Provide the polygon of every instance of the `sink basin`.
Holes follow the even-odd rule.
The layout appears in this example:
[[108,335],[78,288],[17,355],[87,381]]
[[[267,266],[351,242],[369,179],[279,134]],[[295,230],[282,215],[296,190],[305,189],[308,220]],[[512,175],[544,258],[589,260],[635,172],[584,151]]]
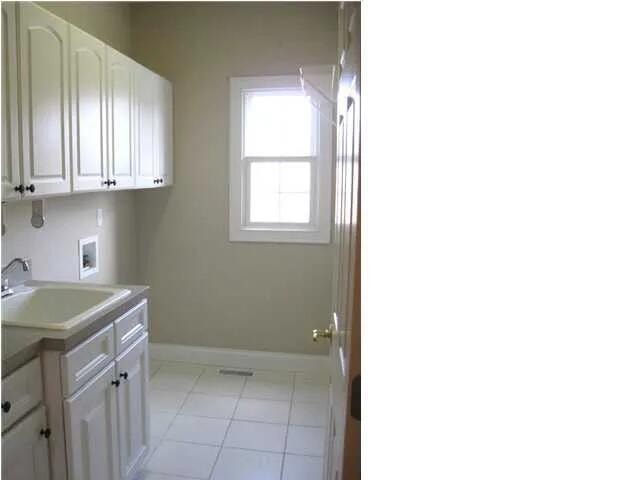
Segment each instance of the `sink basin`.
[[2,324],[13,326],[38,328],[58,330],[67,330],[82,322],[130,293],[127,289],[78,285],[74,284],[45,284],[34,286],[21,286],[14,289],[15,293],[1,300]]

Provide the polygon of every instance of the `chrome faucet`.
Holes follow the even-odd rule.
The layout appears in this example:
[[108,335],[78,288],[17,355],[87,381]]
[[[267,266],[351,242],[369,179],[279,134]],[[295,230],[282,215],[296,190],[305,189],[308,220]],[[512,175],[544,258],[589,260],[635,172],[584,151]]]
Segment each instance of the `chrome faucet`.
[[1,296],[4,297],[10,295],[14,293],[9,284],[9,277],[7,274],[12,267],[17,264],[21,264],[23,272],[30,272],[30,260],[21,258],[13,258],[6,266],[2,267],[1,274],[2,277],[1,282]]

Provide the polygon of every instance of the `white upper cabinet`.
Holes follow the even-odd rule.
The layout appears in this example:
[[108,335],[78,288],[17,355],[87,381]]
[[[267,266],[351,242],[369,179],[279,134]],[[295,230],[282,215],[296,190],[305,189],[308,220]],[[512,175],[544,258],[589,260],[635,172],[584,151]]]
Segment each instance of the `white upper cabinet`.
[[156,144],[155,123],[155,112],[157,108],[155,75],[149,70],[142,66],[138,66],[136,73],[136,78],[138,109],[138,143],[137,160],[136,183],[136,187],[152,187],[157,185],[155,145]]
[[19,3],[19,29],[20,47],[19,56],[20,66],[22,142],[23,167],[22,178],[26,197],[42,196],[69,193],[71,189],[69,142],[69,76],[69,24],[32,3]]
[[107,113],[106,48],[104,44],[93,37],[72,26],[70,30],[71,96],[71,148],[73,191],[93,191],[106,189],[108,176],[107,141]]
[[18,80],[17,59],[16,4],[11,2],[2,2],[2,65],[1,69],[2,75],[2,122],[1,126],[2,132],[2,200],[8,200],[20,197],[19,188],[20,182],[20,168],[18,122],[18,103],[17,84]]
[[135,120],[136,101],[135,96],[135,73],[136,65],[131,59],[111,48],[107,48],[108,64],[108,82],[109,86],[108,99],[108,127],[109,176],[110,188],[122,189],[133,188],[135,184],[135,145],[136,141]]
[[173,181],[173,95],[171,83],[156,75],[158,83],[158,93],[156,121],[157,129],[159,133],[158,139],[157,158],[157,176],[160,181],[160,186],[172,185]]

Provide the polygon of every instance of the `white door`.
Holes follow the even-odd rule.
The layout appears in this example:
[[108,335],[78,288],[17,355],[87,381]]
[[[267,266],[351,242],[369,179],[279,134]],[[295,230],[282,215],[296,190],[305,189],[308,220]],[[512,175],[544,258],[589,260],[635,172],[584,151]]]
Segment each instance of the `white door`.
[[71,185],[69,145],[69,127],[68,102],[69,82],[68,75],[69,27],[66,22],[31,3],[19,2],[19,32],[20,44],[19,57],[21,68],[20,82],[21,88],[21,101],[23,176],[26,197],[70,193]]
[[138,65],[136,73],[137,99],[137,115],[138,141],[136,176],[136,186],[144,188],[158,186],[156,171],[155,148],[156,139],[155,124],[156,96],[157,84],[155,74],[144,67]]
[[158,134],[157,161],[157,175],[160,186],[172,185],[173,179],[173,99],[172,86],[170,82],[158,76],[158,96],[157,102],[158,106],[156,118],[156,122]]
[[146,334],[119,356],[116,362],[116,372],[121,385],[117,388],[118,402],[118,425],[119,435],[120,469],[121,479],[133,479],[149,449],[150,430],[148,400],[148,334]]
[[2,480],[50,480],[48,445],[46,432],[47,426],[44,406],[29,415],[2,436]]
[[107,109],[106,95],[107,91],[106,78],[106,48],[103,43],[71,25],[70,29],[71,99],[71,156],[73,191],[94,191],[107,189]]
[[120,478],[118,451],[117,412],[117,393],[115,373],[115,365],[113,361],[110,365],[70,398],[64,401],[64,409],[68,476],[69,480],[115,480]]
[[135,185],[135,111],[136,107],[135,96],[135,73],[136,65],[132,60],[111,48],[107,48],[108,76],[108,128],[109,180],[111,189],[130,188]]
[[16,32],[16,4],[11,2],[2,2],[2,108],[2,135],[1,139],[2,145],[2,200],[19,198],[20,194],[18,190],[21,183],[20,178],[20,168],[18,124],[18,101],[17,86],[18,82]]

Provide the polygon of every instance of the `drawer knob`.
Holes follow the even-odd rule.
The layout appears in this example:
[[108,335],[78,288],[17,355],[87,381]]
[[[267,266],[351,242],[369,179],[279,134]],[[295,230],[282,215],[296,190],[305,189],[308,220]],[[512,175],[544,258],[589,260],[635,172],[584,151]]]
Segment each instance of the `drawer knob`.
[[30,184],[32,185],[25,186],[25,191],[31,191],[29,192],[34,193],[36,188],[34,184]]
[[51,433],[51,429],[47,427],[46,429],[41,429],[40,431],[40,435],[47,439],[50,437]]
[[120,384],[120,380],[116,379],[117,380],[112,380],[111,383],[113,385],[117,388]]
[[123,372],[118,375],[125,380],[129,379],[128,378],[128,372]]
[[3,412],[7,413],[10,411],[11,407],[11,403],[8,401],[4,401],[3,403],[2,401],[1,407]]

